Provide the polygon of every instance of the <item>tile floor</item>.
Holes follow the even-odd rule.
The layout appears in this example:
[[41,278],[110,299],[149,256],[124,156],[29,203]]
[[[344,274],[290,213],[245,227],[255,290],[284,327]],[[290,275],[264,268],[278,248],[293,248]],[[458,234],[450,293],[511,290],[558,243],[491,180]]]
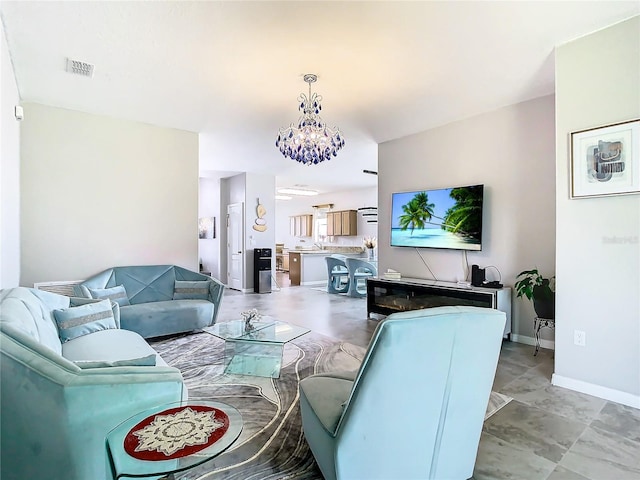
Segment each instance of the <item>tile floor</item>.
[[[550,380],[553,370],[553,352],[542,348],[537,357],[533,357],[533,347],[504,341],[493,389],[510,396],[515,399],[487,421],[482,434],[474,476],[474,480],[497,479],[540,480],[640,480],[640,410],[550,385]],[[226,289],[218,321],[238,318],[239,312],[252,308],[291,323],[305,326],[319,333],[361,346],[366,346],[380,318],[367,319],[365,299],[355,299],[340,295],[332,295],[307,287],[284,287],[269,294],[246,294]]]

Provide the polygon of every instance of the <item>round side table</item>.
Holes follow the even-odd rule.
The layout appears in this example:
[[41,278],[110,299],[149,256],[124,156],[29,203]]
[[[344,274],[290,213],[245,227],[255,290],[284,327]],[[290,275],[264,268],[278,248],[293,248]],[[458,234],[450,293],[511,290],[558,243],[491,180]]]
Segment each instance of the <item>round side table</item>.
[[[161,480],[174,480],[174,474],[197,466],[219,455],[229,448],[238,439],[243,427],[242,416],[235,408],[220,402],[191,400],[163,405],[142,412],[126,420],[109,432],[106,439],[107,453],[113,479],[130,478],[156,478],[163,476]],[[135,449],[131,445],[133,440]]]

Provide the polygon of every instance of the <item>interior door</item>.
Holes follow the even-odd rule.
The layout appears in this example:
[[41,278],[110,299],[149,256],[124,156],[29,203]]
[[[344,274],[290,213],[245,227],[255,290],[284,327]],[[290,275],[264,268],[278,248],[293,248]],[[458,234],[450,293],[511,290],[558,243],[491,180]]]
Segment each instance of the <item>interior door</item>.
[[227,253],[228,261],[227,284],[229,288],[233,289],[242,290],[244,283],[244,212],[243,203],[229,204],[227,210]]

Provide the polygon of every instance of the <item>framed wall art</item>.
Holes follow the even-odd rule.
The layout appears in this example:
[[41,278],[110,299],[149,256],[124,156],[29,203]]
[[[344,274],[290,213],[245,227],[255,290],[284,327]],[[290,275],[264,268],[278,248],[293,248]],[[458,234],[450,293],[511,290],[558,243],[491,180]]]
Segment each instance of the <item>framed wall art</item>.
[[571,132],[571,148],[570,195],[572,199],[640,193],[640,119],[628,121],[585,130]]
[[216,226],[215,217],[203,217],[199,219],[199,239],[216,239]]

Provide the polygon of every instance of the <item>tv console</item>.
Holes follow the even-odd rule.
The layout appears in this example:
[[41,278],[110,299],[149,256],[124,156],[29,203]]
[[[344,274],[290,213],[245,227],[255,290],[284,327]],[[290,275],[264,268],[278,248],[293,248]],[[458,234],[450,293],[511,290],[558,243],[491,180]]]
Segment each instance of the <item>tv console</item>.
[[490,288],[467,286],[461,286],[456,283],[412,278],[393,279],[375,278],[367,278],[367,314],[369,318],[372,313],[387,315],[398,312],[442,306],[474,306],[497,309],[506,313],[507,319],[503,336],[510,338],[511,330],[511,288]]

